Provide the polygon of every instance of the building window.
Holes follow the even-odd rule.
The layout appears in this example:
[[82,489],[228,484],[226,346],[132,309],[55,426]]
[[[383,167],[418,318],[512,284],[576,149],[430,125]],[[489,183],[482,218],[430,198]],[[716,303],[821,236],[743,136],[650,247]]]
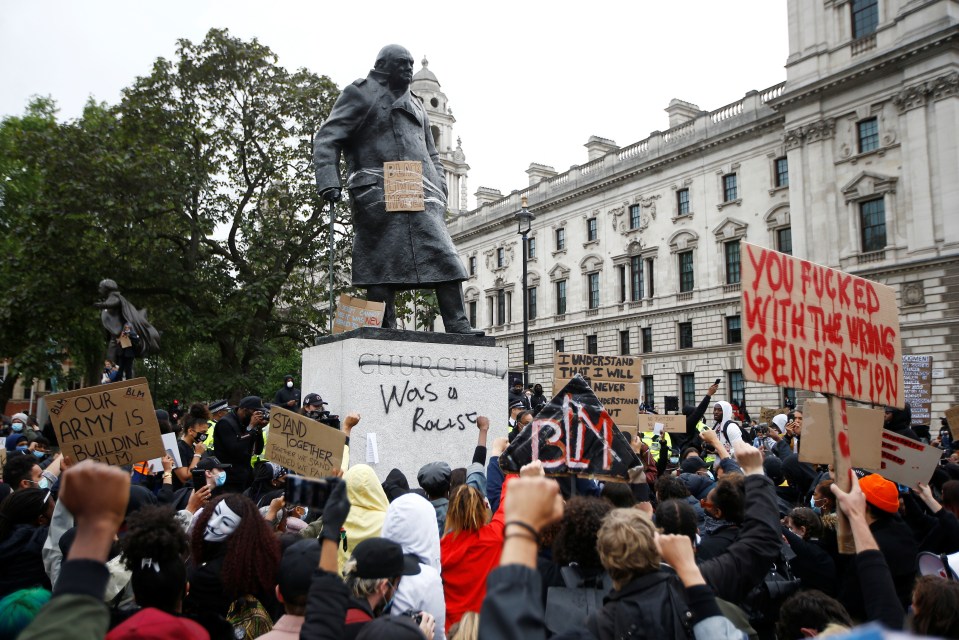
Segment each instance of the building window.
[[471,327],[477,327],[477,301],[470,301],[468,304],[468,309],[469,319]]
[[852,33],[854,39],[858,39],[875,33],[878,25],[878,0],[853,0],[851,5]]
[[689,189],[687,188],[678,190],[676,195],[677,199],[677,215],[680,216],[688,215],[690,212],[690,204]]
[[529,237],[527,241],[527,258],[532,259],[536,258],[536,241],[535,237]]
[[680,375],[681,406],[691,405],[693,406],[697,405],[697,402],[695,386],[695,375],[691,373],[681,374]]
[[776,231],[776,242],[777,250],[788,255],[792,255],[792,246],[791,227],[785,227],[787,228],[780,229]]
[[537,315],[537,287],[530,287],[527,291],[527,303],[528,319],[531,320],[535,319]]
[[590,335],[587,335],[586,338],[587,354],[598,354],[598,343],[597,336],[594,334]]
[[679,336],[679,349],[688,349],[693,347],[693,341],[692,322],[681,322],[678,324]]
[[636,229],[640,228],[641,224],[641,209],[640,205],[636,204],[629,207],[629,229]]
[[619,295],[618,299],[621,303],[627,301],[627,269],[626,265],[618,265],[617,270],[619,281]]
[[737,344],[741,343],[741,317],[737,315],[738,316],[731,316],[726,318],[726,334],[727,344]]
[[597,220],[595,217],[587,219],[587,241],[593,241],[597,240],[598,234]]
[[642,376],[643,386],[643,402],[648,409],[654,407],[655,401],[655,397],[654,376]]
[[471,256],[468,261],[469,267],[469,276],[476,276],[477,266],[477,259],[475,256]]
[[621,355],[629,355],[630,351],[630,334],[629,330],[620,331],[620,351]]
[[879,146],[878,119],[874,117],[857,122],[858,140],[858,147],[859,153],[865,153],[877,149]]
[[739,240],[736,240],[724,243],[726,275],[726,284],[738,284],[741,280],[741,265],[740,260],[741,256]]
[[526,345],[525,360],[525,364],[530,365],[535,364],[535,356],[534,343],[527,343]]
[[595,309],[599,308],[600,304],[599,273],[593,273],[587,275],[588,281],[588,309]]
[[796,404],[796,388],[783,388],[783,406],[790,408],[795,408]]
[[734,404],[742,411],[745,407],[745,386],[742,371],[736,370],[730,370],[728,374],[730,394],[730,401]]
[[497,255],[497,268],[501,268],[505,266],[505,249],[501,247],[502,248],[497,248],[496,257]]
[[788,162],[786,157],[781,157],[774,160],[775,170],[775,187],[788,187],[789,185]]
[[646,289],[648,297],[652,298],[654,295],[654,261],[651,257],[645,260],[646,270],[646,282],[647,286]]
[[566,239],[565,228],[560,228],[555,230],[555,239],[556,251],[562,251],[566,249]]
[[723,196],[724,202],[731,202],[737,200],[738,196],[737,174],[733,173],[722,176],[723,192]]
[[688,292],[694,289],[693,254],[692,250],[678,253],[680,285],[680,292]]
[[645,327],[641,329],[641,347],[643,353],[651,353],[653,349],[652,332],[651,327]]
[[637,302],[643,298],[643,259],[639,256],[633,256],[630,260],[630,299]]
[[567,308],[567,280],[561,280],[556,282],[556,315],[565,315]]
[[505,323],[506,317],[506,295],[505,290],[501,289],[497,291],[496,299],[497,297],[497,324],[501,325]]
[[862,232],[862,252],[867,253],[884,249],[887,243],[884,204],[884,199],[880,198],[860,203],[860,217]]
[[565,350],[564,339],[555,339],[554,342],[554,352],[564,352]]

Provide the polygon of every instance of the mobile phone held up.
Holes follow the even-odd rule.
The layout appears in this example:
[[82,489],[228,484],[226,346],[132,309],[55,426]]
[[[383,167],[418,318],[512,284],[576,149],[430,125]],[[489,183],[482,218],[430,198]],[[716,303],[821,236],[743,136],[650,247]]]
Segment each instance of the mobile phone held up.
[[721,378],[717,378],[714,382],[714,386],[719,386],[721,382]]
[[323,509],[335,484],[340,480],[333,478],[323,479],[309,478],[292,474],[286,476],[284,497],[287,505],[296,505],[305,506],[311,509]]
[[206,471],[201,469],[191,469],[191,476],[194,489],[198,490],[202,488],[206,483]]

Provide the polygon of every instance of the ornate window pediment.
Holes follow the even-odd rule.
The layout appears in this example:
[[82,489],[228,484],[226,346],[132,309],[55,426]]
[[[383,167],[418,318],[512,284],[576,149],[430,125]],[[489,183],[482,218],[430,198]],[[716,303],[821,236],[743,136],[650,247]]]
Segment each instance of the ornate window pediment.
[[475,287],[471,286],[466,288],[464,292],[464,300],[468,302],[476,300],[480,297],[480,291]]
[[791,219],[789,207],[787,204],[774,206],[764,217],[765,222],[768,229],[773,229],[788,226],[791,224]]
[[601,271],[603,267],[603,261],[601,257],[595,254],[589,254],[580,261],[579,265],[583,274]]
[[551,281],[556,281],[566,279],[568,279],[570,273],[569,269],[560,263],[558,263],[547,273]]
[[698,236],[695,232],[685,229],[673,233],[668,242],[671,252],[675,253],[697,248],[698,242]]
[[748,225],[734,218],[728,217],[712,231],[718,241],[723,242],[736,239],[741,239],[745,237]]
[[537,272],[531,271],[527,275],[527,286],[531,287],[539,285],[540,281],[540,276]]
[[[514,260],[515,256],[515,248],[517,243],[514,239],[513,241],[503,241],[498,243],[493,247],[484,251],[486,259],[486,264],[489,271],[499,274],[504,272]],[[500,249],[503,249],[504,255],[504,259],[501,267],[498,263],[498,254]]]
[[846,203],[875,198],[890,193],[895,193],[898,178],[883,175],[871,172],[864,171],[842,188],[842,192]]

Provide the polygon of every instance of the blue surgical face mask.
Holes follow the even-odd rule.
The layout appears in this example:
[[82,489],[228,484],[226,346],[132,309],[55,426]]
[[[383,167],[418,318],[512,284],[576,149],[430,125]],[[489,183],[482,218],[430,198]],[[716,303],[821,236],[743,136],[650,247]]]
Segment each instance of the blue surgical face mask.
[[46,453],[42,451],[38,451],[36,450],[32,452],[34,456],[39,459],[44,459],[42,458],[46,457]]
[[42,477],[38,482],[38,488],[44,490],[48,489],[50,485],[50,481],[45,477]]
[[28,450],[28,446],[24,445],[22,445],[16,447],[16,451],[22,453],[26,452]]
[[820,515],[821,515],[822,511],[820,507],[815,504],[815,497],[811,496],[809,501],[810,507],[814,512]]
[[14,432],[18,432],[18,433],[23,431],[24,426],[22,423],[16,422],[17,423],[13,423],[11,427]]
[[226,472],[222,471],[216,476],[215,482],[215,486],[220,487],[224,485],[226,481]]

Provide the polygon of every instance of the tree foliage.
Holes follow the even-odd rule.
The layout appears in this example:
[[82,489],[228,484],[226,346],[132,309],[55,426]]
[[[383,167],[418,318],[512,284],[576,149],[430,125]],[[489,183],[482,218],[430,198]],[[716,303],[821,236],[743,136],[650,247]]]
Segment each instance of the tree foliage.
[[[206,398],[267,391],[277,383],[277,370],[288,371],[300,349],[325,332],[329,214],[316,194],[311,161],[310,140],[339,94],[331,80],[302,69],[291,72],[278,65],[276,56],[260,42],[238,40],[224,30],[211,30],[201,43],[180,40],[174,60],[157,59],[149,75],[135,79],[116,106],[89,104],[79,119],[59,124],[51,100],[35,100],[23,117],[6,119],[0,126],[0,233],[5,251],[0,266],[0,278],[13,284],[10,297],[0,303],[0,345],[25,377],[40,377],[68,354],[92,380],[97,374],[105,343],[93,303],[100,278],[117,280],[122,293],[138,306],[148,308],[151,322],[161,331],[161,354],[140,363],[138,372],[159,384],[159,398]],[[336,265],[349,265],[350,228],[336,227]],[[335,271],[336,289],[345,288],[348,275]]]

